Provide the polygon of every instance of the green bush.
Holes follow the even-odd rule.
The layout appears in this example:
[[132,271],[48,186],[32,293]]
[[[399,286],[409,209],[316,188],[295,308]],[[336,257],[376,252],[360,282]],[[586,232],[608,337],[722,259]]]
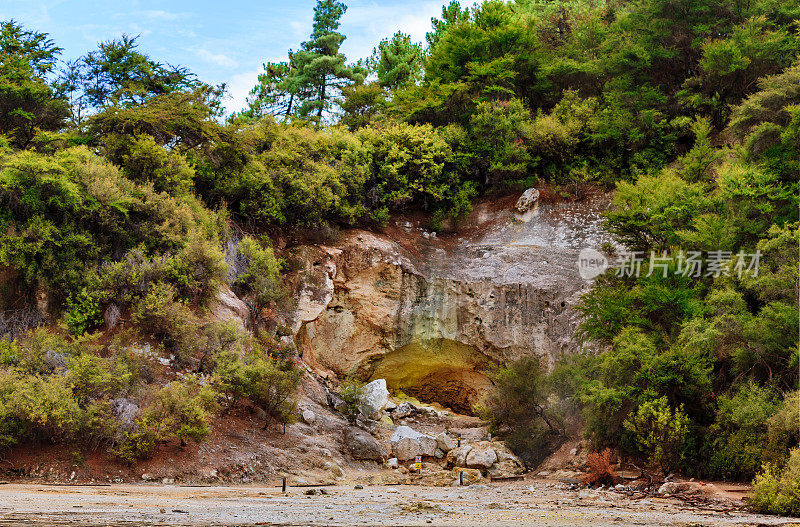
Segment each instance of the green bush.
[[150,286],[147,292],[137,303],[134,307],[132,315],[132,322],[137,325],[140,331],[146,335],[151,335],[159,339],[170,350],[174,352],[178,363],[189,358],[195,350],[195,333],[199,328],[199,324],[195,316],[187,306],[176,299],[177,294],[174,286],[159,281]]
[[768,421],[775,412],[778,404],[775,392],[751,382],[747,382],[728,394],[721,395],[718,400],[718,405],[715,422],[709,427],[708,436],[710,443],[707,447],[710,451],[707,472],[711,477],[727,479],[752,479],[764,462]]
[[338,394],[342,399],[343,405],[340,409],[341,413],[353,424],[361,411],[361,403],[364,391],[364,383],[353,377],[347,377],[338,390]]
[[766,465],[761,473],[756,476],[753,482],[754,488],[753,493],[749,500],[752,509],[756,512],[796,517],[800,515],[800,448],[796,448],[791,451],[789,459],[784,468],[780,469],[776,466],[771,464]]
[[683,412],[683,407],[671,408],[665,396],[661,398],[641,404],[636,411],[624,424],[626,429],[634,434],[635,439],[642,451],[647,455],[649,463],[660,466],[665,473],[680,468],[683,461],[689,422],[688,416]]
[[264,410],[265,421],[264,430],[274,420],[284,424],[292,422],[295,418],[296,403],[295,392],[300,382],[301,372],[291,362],[272,359],[261,346],[257,345],[243,356],[238,353],[224,353],[217,358],[214,371],[216,388],[226,397],[230,408],[242,399],[249,399],[253,405]]
[[122,168],[126,176],[133,181],[152,184],[155,190],[159,192],[166,192],[177,195],[184,194],[190,191],[193,184],[194,170],[189,166],[185,157],[173,150],[169,150],[156,143],[152,136],[144,134],[132,137],[112,134],[103,138],[105,156],[111,161]]
[[564,416],[549,397],[550,387],[546,366],[539,357],[524,357],[505,367],[492,372],[491,376],[494,386],[477,408],[479,415],[484,419],[489,421],[491,431],[504,438],[509,447],[530,467],[536,467],[565,437]]
[[267,245],[268,239],[261,242],[249,236],[245,236],[239,243],[237,249],[246,260],[246,268],[237,278],[234,284],[235,289],[247,302],[250,312],[252,327],[256,326],[258,321],[262,319],[262,310],[284,295],[279,274],[281,263],[275,256],[271,247]]

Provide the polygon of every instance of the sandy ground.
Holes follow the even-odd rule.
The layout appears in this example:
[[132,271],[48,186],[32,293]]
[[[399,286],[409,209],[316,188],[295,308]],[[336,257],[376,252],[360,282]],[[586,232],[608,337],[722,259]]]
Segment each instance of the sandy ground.
[[636,500],[615,492],[567,490],[558,485],[541,481],[499,482],[469,487],[366,486],[362,489],[346,486],[325,487],[326,494],[306,495],[307,488],[290,487],[285,495],[279,488],[250,486],[230,487],[189,487],[153,485],[71,486],[27,484],[0,484],[0,525],[11,527],[26,525],[51,526],[73,525],[86,526],[147,526],[320,525],[343,526],[366,525],[397,526],[568,526],[677,525],[681,526],[714,525],[800,525],[800,520],[754,515],[726,506],[724,502],[703,506],[690,506],[677,499],[648,498]]

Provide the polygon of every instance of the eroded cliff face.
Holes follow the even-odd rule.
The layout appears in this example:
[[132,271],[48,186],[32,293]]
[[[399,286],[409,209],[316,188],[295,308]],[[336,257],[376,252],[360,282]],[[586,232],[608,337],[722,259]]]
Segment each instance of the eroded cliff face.
[[336,246],[302,246],[291,251],[290,257],[297,271],[295,285],[296,306],[288,319],[305,362],[340,375],[355,375],[363,379],[386,378],[389,388],[468,412],[489,382],[484,372],[493,364],[504,363],[524,355],[537,354],[551,361],[578,348],[574,335],[580,317],[574,306],[589,285],[578,276],[577,255],[583,246],[599,247],[603,234],[599,227],[599,213],[607,204],[601,199],[589,204],[551,206],[543,205],[522,223],[511,211],[492,211],[489,204],[478,207],[470,219],[482,234],[440,240],[409,224],[382,235],[359,230],[345,231]]

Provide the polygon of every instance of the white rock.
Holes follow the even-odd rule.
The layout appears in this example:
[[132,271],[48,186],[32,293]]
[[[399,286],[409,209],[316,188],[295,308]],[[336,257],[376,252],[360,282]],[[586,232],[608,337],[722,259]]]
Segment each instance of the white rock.
[[497,460],[497,455],[493,449],[486,446],[478,446],[473,448],[472,448],[466,457],[466,465],[469,467],[475,467],[490,468]]
[[386,467],[394,469],[398,468],[399,464],[398,459],[396,458],[389,458],[386,463]]
[[442,450],[445,454],[450,451],[457,447],[457,441],[445,432],[441,432],[436,436],[437,444],[438,448]]
[[301,416],[303,421],[307,424],[312,424],[316,421],[316,416],[314,412],[306,409],[307,410],[303,410]]
[[397,405],[393,402],[392,401],[388,401],[384,408],[385,411],[390,412],[396,408],[397,408]]
[[401,419],[409,416],[417,409],[414,405],[406,401],[407,402],[403,402],[394,409],[392,411],[392,419]]
[[249,309],[242,299],[237,297],[229,287],[226,286],[219,289],[210,308],[211,313],[218,319],[222,321],[233,321],[241,331],[245,329],[245,322],[250,316]]
[[413,459],[418,455],[429,456],[434,456],[437,446],[437,442],[436,438],[426,434],[421,433],[405,425],[397,427],[390,439],[394,456],[401,461]]
[[361,400],[360,409],[361,413],[366,416],[370,416],[384,409],[388,401],[388,397],[389,393],[387,388],[385,379],[377,379],[364,386]]

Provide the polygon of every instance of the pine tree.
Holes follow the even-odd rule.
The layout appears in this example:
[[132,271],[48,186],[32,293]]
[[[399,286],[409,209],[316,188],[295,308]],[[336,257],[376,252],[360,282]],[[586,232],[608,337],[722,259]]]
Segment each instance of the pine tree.
[[352,84],[362,84],[367,72],[362,66],[350,66],[346,64],[346,58],[339,50],[346,37],[338,31],[340,20],[347,8],[345,4],[336,0],[318,0],[315,10],[313,30],[308,41],[301,44],[300,50],[289,52],[289,61],[280,63],[268,63],[264,65],[264,73],[259,76],[259,84],[254,87],[248,100],[249,108],[242,113],[246,117],[259,117],[267,114],[299,117],[319,124],[323,119],[324,114],[332,109],[334,104],[341,96],[341,89]]
[[380,85],[389,90],[408,85],[421,70],[422,49],[419,44],[411,42],[410,36],[398,31],[391,39],[383,40],[374,52],[374,60],[376,64],[376,71]]
[[346,37],[337,31],[342,17],[346,11],[346,5],[336,0],[318,0],[315,12],[313,29],[309,41],[303,43],[301,49],[290,55],[293,70],[287,83],[288,87],[301,96],[301,101],[297,109],[297,115],[302,118],[310,118],[318,123],[322,120],[324,112],[330,110],[342,87],[355,83],[363,82],[366,72],[360,67],[347,66],[345,56],[338,50]]

